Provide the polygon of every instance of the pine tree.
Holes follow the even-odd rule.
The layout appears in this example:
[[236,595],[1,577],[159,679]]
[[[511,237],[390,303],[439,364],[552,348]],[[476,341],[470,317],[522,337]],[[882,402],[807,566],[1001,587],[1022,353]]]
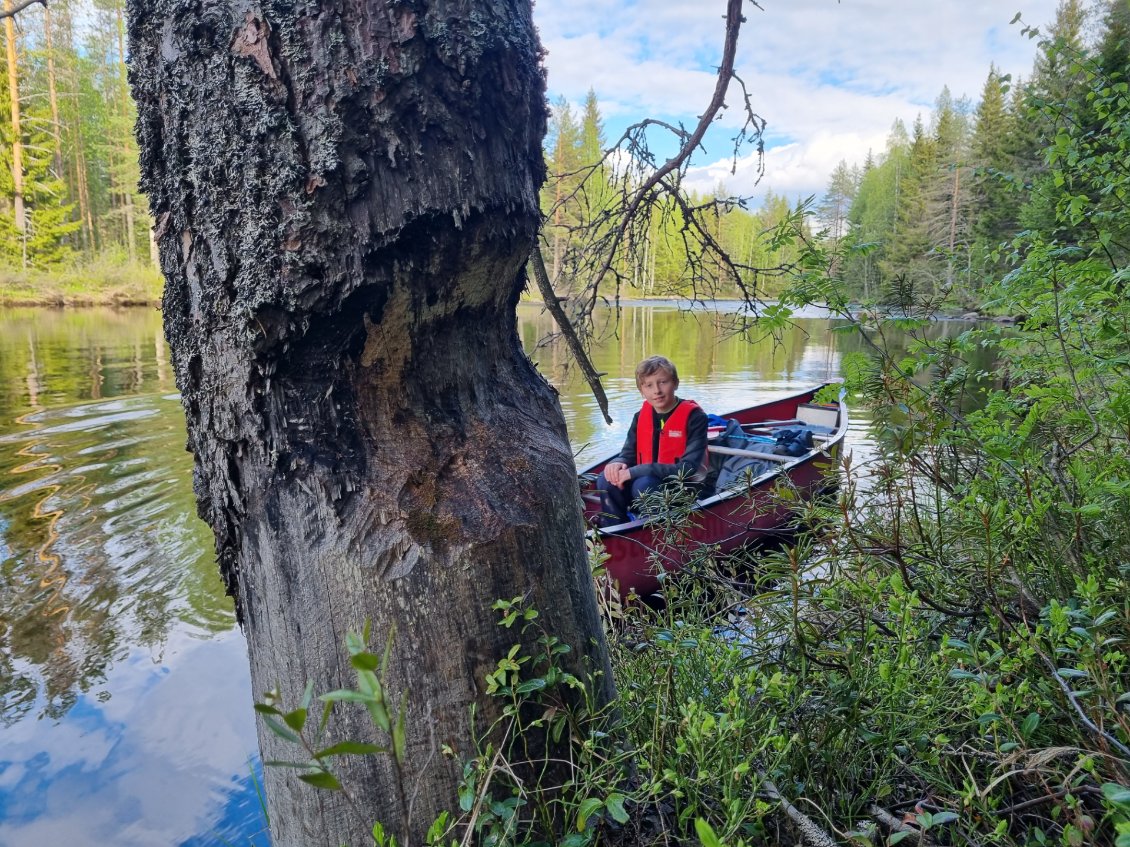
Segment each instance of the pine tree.
[[[584,181],[583,189],[578,194],[579,215],[587,224],[596,224],[589,237],[601,237],[614,223],[611,219],[615,193],[612,184],[613,173],[604,160],[606,141],[601,113],[595,92],[591,87],[586,96],[581,117],[580,135],[578,143],[578,165],[582,170],[580,176]],[[647,244],[640,250],[627,249],[627,260],[633,262],[630,277],[639,283],[648,271],[643,261],[649,249]],[[573,239],[570,246],[579,246],[579,240]]]
[[[9,85],[12,144],[12,168],[13,215],[1,223],[0,256],[8,265],[24,268],[48,268],[70,258],[72,248],[70,237],[77,227],[71,220],[72,206],[67,202],[66,187],[58,166],[61,158],[61,147],[57,133],[57,115],[50,96],[53,70],[45,46],[47,39],[44,30],[35,31],[34,25],[42,20],[28,17],[29,32],[28,49],[17,52],[15,42],[10,42]],[[13,57],[21,53],[23,61],[17,63]]]
[[973,178],[975,201],[972,235],[974,242],[975,283],[977,287],[1002,270],[1004,265],[1000,258],[993,259],[992,254],[1002,243],[1017,232],[1017,212],[1020,198],[1014,160],[1009,148],[1010,117],[1006,97],[1006,81],[993,65],[984,84],[976,113],[970,160],[975,169]]
[[898,232],[898,205],[904,182],[909,171],[910,139],[902,120],[896,120],[887,141],[885,152],[877,162],[869,157],[870,167],[865,167],[849,216],[855,248],[845,256],[842,278],[849,291],[869,301],[884,287],[888,268],[886,257]]
[[548,177],[542,189],[541,200],[543,209],[549,216],[542,233],[549,242],[552,250],[550,269],[551,279],[571,287],[572,280],[561,280],[564,255],[573,231],[580,221],[578,203],[574,195],[580,182],[582,133],[570,104],[563,96],[553,106],[546,143],[550,152],[548,159]]
[[1015,137],[1018,143],[1017,158],[1030,190],[1029,196],[1019,215],[1020,228],[1050,233],[1059,230],[1062,236],[1062,221],[1057,218],[1055,207],[1058,192],[1048,176],[1044,152],[1058,131],[1075,113],[1077,104],[1084,91],[1083,73],[1079,63],[1084,53],[1084,34],[1087,22],[1087,11],[1081,0],[1061,0],[1046,38],[1041,41],[1032,74],[1016,113],[1020,126]]
[[920,116],[915,121],[905,175],[897,179],[896,222],[884,260],[884,273],[889,291],[898,291],[890,297],[901,304],[908,304],[914,295],[922,293],[933,294],[937,285],[937,276],[932,269],[927,255],[932,246],[927,217],[928,207],[928,190],[937,166],[937,143],[927,132]]
[[933,173],[927,176],[925,184],[927,227],[930,243],[931,264],[936,267],[935,275],[943,278],[945,296],[950,297],[957,291],[958,281],[967,290],[970,264],[970,221],[971,191],[968,159],[969,103],[965,100],[954,101],[948,87],[944,87],[937,100],[932,120],[935,164]]
[[1125,0],[1107,0],[1102,22],[1102,33],[1098,43],[1097,61],[1104,74],[1114,81],[1127,81],[1130,77],[1130,20],[1130,3]]
[[603,156],[606,141],[604,133],[603,120],[595,92],[591,87],[586,96],[582,116],[580,161],[585,165],[593,165],[600,161]]
[[845,160],[841,160],[833,171],[825,194],[817,208],[817,214],[833,240],[837,241],[848,233],[849,213],[859,185],[859,177],[848,165]]
[[[11,227],[10,231],[15,237],[15,246],[19,253],[21,267],[27,268],[27,220],[25,206],[25,173],[23,131],[21,113],[18,48],[14,20],[10,15],[4,21],[7,69],[9,146],[10,153],[9,172],[11,176],[11,217],[3,222]],[[4,9],[9,12],[12,8],[11,0],[5,0]]]

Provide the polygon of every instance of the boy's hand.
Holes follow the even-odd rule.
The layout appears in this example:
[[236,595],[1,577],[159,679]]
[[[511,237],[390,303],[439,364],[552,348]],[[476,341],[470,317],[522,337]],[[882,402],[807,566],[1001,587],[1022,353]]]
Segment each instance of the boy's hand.
[[630,469],[625,463],[619,462],[611,462],[605,466],[604,471],[605,478],[611,483],[621,488],[631,481]]

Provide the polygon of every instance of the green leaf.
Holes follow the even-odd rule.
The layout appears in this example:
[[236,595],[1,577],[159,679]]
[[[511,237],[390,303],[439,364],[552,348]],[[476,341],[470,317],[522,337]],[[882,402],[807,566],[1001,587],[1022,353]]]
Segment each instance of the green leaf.
[[345,640],[347,649],[351,656],[365,651],[365,642],[360,635],[351,631],[346,634]]
[[321,759],[329,756],[350,754],[351,755],[361,755],[387,753],[389,748],[369,743],[346,741],[332,745],[313,754],[316,759]]
[[932,827],[958,820],[959,816],[957,813],[950,811],[942,811],[932,815],[930,826]]
[[350,663],[356,669],[361,670],[376,671],[379,666],[379,660],[377,656],[368,652],[361,652],[351,656]]
[[548,682],[543,678],[535,678],[519,685],[516,689],[516,694],[528,694],[546,688]]
[[317,763],[313,762],[295,762],[283,760],[268,760],[263,762],[264,766],[284,768],[309,769],[317,767]]
[[264,717],[264,721],[267,726],[273,733],[282,738],[293,743],[300,743],[300,739],[298,735],[293,732],[281,723],[274,717],[269,715]]
[[300,704],[301,709],[308,709],[312,701],[314,687],[313,680],[309,680],[306,685]]
[[390,631],[387,639],[381,663],[382,668],[387,669],[389,665],[391,652],[394,638],[395,636],[395,626]]
[[315,787],[328,790],[339,791],[343,788],[340,783],[331,773],[320,771],[315,773],[299,775],[299,779]]
[[705,847],[723,847],[722,843],[712,828],[707,821],[701,818],[696,818],[695,823],[695,830],[701,844]]
[[340,689],[320,695],[318,699],[324,702],[336,702],[341,701],[369,703],[375,701],[372,695],[349,689]]
[[406,714],[407,692],[403,692],[401,698],[396,723],[392,730],[393,748],[394,756],[398,762],[404,762],[406,753]]
[[475,794],[471,787],[465,784],[460,784],[457,790],[459,806],[462,812],[470,812],[474,804]]
[[910,836],[913,832],[907,830],[895,832],[890,834],[887,839],[886,844],[892,846],[897,844]]
[[367,704],[373,723],[383,731],[387,733],[391,732],[392,726],[387,710],[382,703],[373,701]]
[[1117,612],[1111,608],[1107,610],[1094,619],[1093,625],[1097,627],[1104,625],[1117,616]]
[[609,813],[616,822],[622,825],[628,823],[630,819],[624,807],[625,797],[621,794],[613,793],[606,799],[604,804]]
[[1020,730],[1023,737],[1029,738],[1039,725],[1040,719],[1039,714],[1033,712],[1028,715],[1023,722]]
[[448,811],[442,811],[430,826],[425,838],[425,843],[429,845],[437,844],[447,830],[449,815]]
[[1106,783],[1102,785],[1102,791],[1106,800],[1117,806],[1130,808],[1130,788],[1116,783]]
[[1056,672],[1061,678],[1079,678],[1088,676],[1087,672],[1074,668],[1058,668]]
[[281,716],[282,712],[276,708],[270,705],[262,703],[254,703],[254,710],[262,714]]
[[298,708],[284,715],[283,719],[288,726],[297,732],[301,732],[305,725],[307,717],[307,710],[304,708]]
[[604,802],[597,798],[589,797],[582,801],[579,807],[577,819],[577,830],[582,831],[585,829],[589,819],[604,808]]
[[384,702],[384,693],[383,686],[373,671],[362,669],[357,669],[357,690],[366,695],[370,696],[379,702]]

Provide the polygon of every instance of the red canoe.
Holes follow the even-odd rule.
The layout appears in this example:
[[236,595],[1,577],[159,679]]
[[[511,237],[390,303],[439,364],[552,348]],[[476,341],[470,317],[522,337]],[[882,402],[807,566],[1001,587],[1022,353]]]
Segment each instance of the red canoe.
[[[810,497],[828,484],[828,475],[835,467],[847,429],[848,419],[845,403],[819,405],[811,402],[823,385],[721,416],[738,421],[747,433],[762,436],[763,443],[751,445],[754,449],[710,448],[711,462],[716,466],[730,456],[751,457],[762,463],[764,470],[745,478],[696,503],[691,523],[678,544],[673,544],[658,522],[646,518],[595,530],[609,557],[605,566],[623,597],[633,593],[644,597],[659,591],[661,573],[675,573],[683,566],[695,545],[708,545],[725,554],[765,534],[783,527],[789,521],[791,509],[772,494],[774,487],[785,481],[802,497]],[[772,455],[774,432],[804,427],[814,433],[814,446],[798,457]],[[586,519],[595,525],[601,502],[595,488],[595,477],[614,456],[610,456],[579,472]]]

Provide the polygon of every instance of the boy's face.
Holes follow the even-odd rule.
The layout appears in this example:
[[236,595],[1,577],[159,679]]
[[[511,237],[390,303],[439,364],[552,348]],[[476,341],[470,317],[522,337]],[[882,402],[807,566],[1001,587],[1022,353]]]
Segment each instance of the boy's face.
[[670,411],[676,405],[676,397],[675,393],[678,387],[678,380],[665,370],[661,369],[640,379],[638,387],[645,400],[660,414]]

